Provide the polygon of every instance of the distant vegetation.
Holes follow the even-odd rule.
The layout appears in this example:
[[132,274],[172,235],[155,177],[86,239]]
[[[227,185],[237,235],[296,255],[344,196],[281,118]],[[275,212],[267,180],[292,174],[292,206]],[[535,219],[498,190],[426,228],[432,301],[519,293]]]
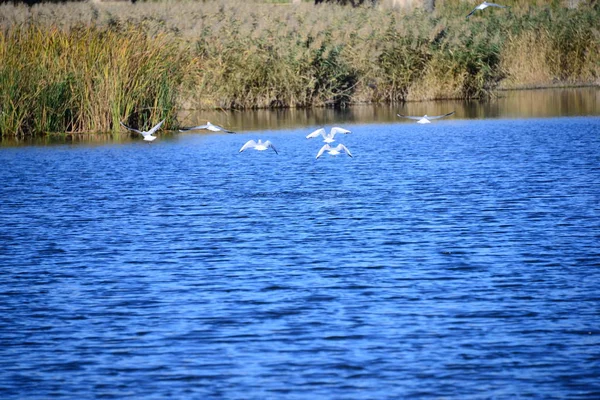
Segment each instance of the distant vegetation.
[[560,1],[537,2],[504,1],[513,8],[486,10],[464,18],[477,2],[440,0],[434,13],[377,7],[346,7],[324,4],[279,5],[229,0],[199,2],[95,3],[48,4],[31,7],[0,4],[0,135],[23,135],[53,132],[118,132],[118,121],[145,128],[167,117],[167,128],[176,127],[175,115],[179,109],[336,106],[367,102],[392,102],[448,98],[480,98],[489,96],[495,89],[600,83],[600,6],[583,4],[574,9],[565,8]]

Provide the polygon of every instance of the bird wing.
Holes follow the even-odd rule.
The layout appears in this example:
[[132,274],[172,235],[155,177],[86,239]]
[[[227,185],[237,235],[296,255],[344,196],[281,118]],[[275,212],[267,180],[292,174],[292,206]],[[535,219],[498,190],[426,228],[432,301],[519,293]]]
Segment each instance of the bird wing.
[[502,8],[507,8],[507,6],[500,5],[495,3],[483,2],[488,6],[490,6]]
[[324,137],[325,137],[325,131],[323,128],[319,128],[321,129],[318,129],[306,136],[307,139],[318,137],[320,135]]
[[331,148],[329,144],[325,144],[319,151],[316,157],[317,160],[325,151],[332,149]]
[[192,130],[196,130],[207,129],[208,127],[208,125],[198,125],[200,126],[196,126],[187,128],[180,129],[181,132]]
[[473,9],[466,17],[467,18],[468,18],[478,9],[477,7]]
[[455,113],[454,111],[451,112],[443,115],[437,116],[428,116],[427,118],[430,120],[435,119],[439,119],[444,117],[449,116]]
[[352,155],[348,148],[342,144],[338,144],[338,147],[337,145],[336,150],[345,152],[348,156],[352,157]]
[[221,126],[216,125],[212,124],[209,125],[211,125],[219,130],[223,131],[227,133],[236,133],[236,132],[226,129]]
[[337,127],[333,127],[330,133],[332,137],[336,135],[338,133],[347,134],[352,132],[343,128]]
[[161,121],[151,129],[147,132],[147,135],[151,135],[153,134],[162,126],[166,119],[164,119]]
[[400,117],[407,118],[413,120],[417,120],[417,121],[422,119],[422,117],[408,116],[407,116],[400,114],[396,114]]
[[245,143],[239,151],[239,152],[243,152],[245,150],[249,148],[254,147],[256,146],[256,142],[253,140],[249,140],[249,141]]
[[274,153],[278,154],[278,152],[271,142],[268,140],[264,142],[264,144],[267,148],[271,148],[276,152]]
[[145,134],[143,132],[133,128],[127,126],[121,122],[119,122],[121,126],[122,126],[127,129],[140,134],[143,135]]

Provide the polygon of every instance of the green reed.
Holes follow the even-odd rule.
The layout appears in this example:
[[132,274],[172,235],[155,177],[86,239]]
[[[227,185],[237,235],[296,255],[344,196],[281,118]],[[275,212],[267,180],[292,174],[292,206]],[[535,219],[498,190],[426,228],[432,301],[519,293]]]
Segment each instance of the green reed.
[[116,132],[120,129],[118,122],[125,121],[135,126],[146,127],[164,118],[173,119],[175,114],[177,95],[182,84],[189,57],[167,33],[150,37],[142,30],[134,26],[122,25],[100,28],[92,26],[75,26],[68,30],[49,27],[25,26],[21,25],[0,33],[0,135],[32,135],[56,132]]

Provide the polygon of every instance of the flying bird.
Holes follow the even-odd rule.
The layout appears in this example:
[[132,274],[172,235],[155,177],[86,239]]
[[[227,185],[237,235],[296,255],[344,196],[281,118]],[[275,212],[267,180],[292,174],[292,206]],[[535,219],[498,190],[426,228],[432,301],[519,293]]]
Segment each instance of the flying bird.
[[162,125],[165,121],[165,119],[164,119],[148,131],[141,131],[127,126],[121,122],[120,121],[120,125],[127,129],[140,134],[143,136],[143,140],[146,141],[150,142],[154,141],[157,137],[152,135],[162,126]]
[[181,129],[178,131],[183,132],[193,130],[201,130],[206,129],[214,132],[218,132],[222,131],[228,133],[236,133],[233,131],[231,131],[224,128],[220,126],[212,124],[211,122],[207,121],[207,124],[186,128]]
[[323,142],[327,143],[331,143],[335,141],[334,137],[338,133],[347,134],[351,133],[351,131],[338,127],[333,127],[328,134],[325,130],[326,129],[322,128],[318,129],[306,136],[307,139],[315,138],[320,135],[324,138]]
[[400,117],[406,118],[417,121],[417,123],[424,124],[431,123],[431,120],[438,119],[448,116],[452,115],[456,112],[453,111],[451,112],[443,115],[437,116],[432,116],[424,115],[423,117],[411,116],[407,116],[400,114],[396,114]]
[[277,154],[279,153],[276,149],[269,140],[268,140],[264,142],[260,139],[259,138],[258,142],[251,140],[245,143],[239,151],[240,153],[250,148],[260,151],[262,151],[266,150],[270,148]]
[[352,155],[350,151],[343,144],[339,144],[335,147],[331,147],[329,144],[325,144],[319,151],[316,157],[316,159],[317,159],[323,155],[323,153],[327,151],[329,155],[336,156],[342,153],[346,153],[348,156],[352,157]]
[[484,0],[484,2],[474,8],[466,17],[467,18],[468,18],[477,10],[483,10],[488,7],[494,7],[503,8],[507,8],[507,6],[500,5],[495,3],[485,2]]

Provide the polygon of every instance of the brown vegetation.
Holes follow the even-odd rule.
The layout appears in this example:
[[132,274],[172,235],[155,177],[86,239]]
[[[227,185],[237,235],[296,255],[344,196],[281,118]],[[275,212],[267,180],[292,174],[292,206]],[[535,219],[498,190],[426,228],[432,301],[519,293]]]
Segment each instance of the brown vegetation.
[[105,4],[77,3],[34,6],[0,5],[0,135],[60,132],[117,131],[119,119],[143,128],[167,116],[169,126],[175,126],[174,115],[179,108],[232,108],[299,107],[449,98],[479,98],[488,96],[494,89],[553,85],[598,84],[600,73],[600,35],[596,24],[600,17],[599,6],[585,5],[570,10],[556,2],[505,2],[513,8],[488,10],[464,19],[475,3],[449,0],[439,2],[435,12],[381,7],[349,7],[309,4],[285,5],[219,0],[202,2],[172,1],[130,4],[118,3]]

